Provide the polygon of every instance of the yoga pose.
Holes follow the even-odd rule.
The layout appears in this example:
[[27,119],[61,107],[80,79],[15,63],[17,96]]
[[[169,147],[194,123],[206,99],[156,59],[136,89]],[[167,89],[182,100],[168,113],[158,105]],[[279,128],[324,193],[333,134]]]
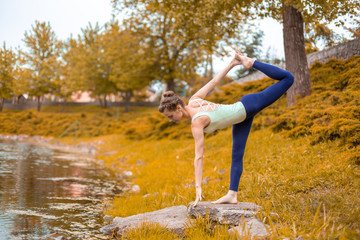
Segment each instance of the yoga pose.
[[[235,55],[229,65],[198,91],[190,98],[188,105],[185,105],[184,101],[171,91],[168,91],[164,93],[160,102],[159,111],[172,122],[179,123],[182,118],[192,119],[191,129],[195,140],[195,158],[194,162],[195,170],[195,178],[196,198],[193,204],[194,208],[200,200],[204,199],[201,189],[203,165],[204,132],[209,133],[217,129],[221,129],[231,125],[233,126],[232,133],[233,138],[231,170],[230,177],[230,187],[228,193],[213,203],[229,203],[233,204],[237,203],[237,195],[238,187],[243,168],[243,157],[247,140],[254,117],[257,113],[277,100],[290,88],[294,81],[293,75],[289,72],[268,64],[263,63],[245,56],[237,50]],[[234,67],[242,64],[246,70],[252,67],[264,73],[269,77],[279,81],[260,92],[246,95],[242,97],[240,101],[230,105],[217,104],[204,100],[206,96],[221,80]]]

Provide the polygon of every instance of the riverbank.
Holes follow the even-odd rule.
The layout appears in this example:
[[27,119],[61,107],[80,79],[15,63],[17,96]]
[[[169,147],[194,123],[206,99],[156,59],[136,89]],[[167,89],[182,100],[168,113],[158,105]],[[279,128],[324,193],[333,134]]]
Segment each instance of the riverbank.
[[[250,133],[244,161],[244,171],[241,181],[238,196],[239,201],[251,202],[264,207],[265,211],[259,218],[273,227],[272,237],[277,239],[286,237],[295,238],[301,235],[306,239],[313,239],[344,236],[349,239],[359,236],[358,228],[359,224],[358,216],[360,209],[358,167],[349,162],[346,150],[342,148],[340,141],[321,143],[311,146],[311,138],[305,136],[292,139],[280,133],[274,133],[268,129],[261,129]],[[139,192],[125,192],[117,197],[106,213],[110,215],[124,217],[178,205],[186,205],[195,199],[193,168],[193,140],[189,139],[176,140],[140,141],[132,141],[123,136],[113,135],[101,138],[105,142],[103,151],[110,151],[115,149],[119,152],[110,156],[99,156],[109,166],[116,169],[124,169],[133,172],[132,183],[139,186]],[[203,191],[206,200],[215,200],[228,192],[230,174],[231,154],[231,128],[205,140],[205,149],[203,183]],[[209,230],[204,223],[189,229],[186,236],[190,239],[222,239],[215,230]],[[269,214],[273,212],[279,213],[279,219]],[[143,234],[142,230],[138,230],[138,234]]]
[[80,154],[88,155],[94,157],[97,151],[97,145],[101,145],[103,143],[99,142],[93,143],[81,142],[74,145],[72,144],[65,144],[64,142],[57,140],[54,139],[54,137],[48,137],[36,135],[37,136],[31,136],[22,134],[20,135],[8,135],[0,134],[0,139],[7,140],[17,141],[35,145],[51,149]]
[[105,235],[99,233],[98,229],[108,223],[103,218],[103,211],[116,195],[123,191],[123,185],[114,174],[89,155],[66,151],[62,149],[50,149],[34,142],[20,142],[18,136],[7,137],[0,139],[0,177],[1,181],[0,196],[0,217],[2,225],[0,229],[0,239],[66,239],[70,240],[81,239],[90,239],[96,235],[96,239],[108,239]]
[[[360,234],[357,229],[359,208],[359,178],[356,174],[356,168],[347,161],[333,161],[337,159],[346,159],[347,153],[342,150],[340,141],[322,143],[311,146],[311,138],[305,136],[293,139],[265,128],[252,132],[249,137],[243,174],[238,195],[239,201],[251,202],[264,207],[264,212],[258,217],[273,229],[271,237],[281,238],[302,236],[306,239],[346,236],[344,238],[354,238]],[[194,200],[195,195],[193,175],[193,139],[142,140],[138,141],[130,140],[124,135],[114,134],[86,140],[91,146],[95,146],[94,142],[98,143],[94,157],[107,167],[121,174],[126,173],[128,182],[131,186],[138,186],[135,190],[130,188],[117,196],[105,210],[104,214],[114,216],[125,217],[177,205],[185,205]],[[227,192],[230,173],[231,149],[231,128],[207,138],[205,144],[205,158],[203,180],[203,191],[207,200],[215,200]],[[206,219],[198,221],[184,230],[188,239],[228,239],[226,226],[219,226],[215,229]],[[143,236],[155,236],[173,240],[174,235],[163,232],[159,226],[144,225],[141,229],[130,230],[128,236],[136,237]],[[41,142],[57,148],[69,147],[65,142],[73,142],[71,138],[63,139],[64,143],[52,144],[52,138],[12,136],[12,140],[26,139],[31,142]],[[85,142],[85,139],[79,139],[70,149],[82,154],[84,149],[75,147],[81,142]],[[279,213],[279,217],[274,217],[271,212]]]
[[[358,97],[360,93],[360,57],[355,57],[346,61],[332,60],[325,64],[314,64],[311,70],[313,92],[311,96],[300,99],[294,107],[286,108],[286,99],[282,98],[256,116],[247,144],[244,160],[244,171],[239,186],[238,201],[251,202],[264,207],[264,212],[257,217],[272,228],[271,238],[277,239],[286,238],[295,239],[301,235],[306,239],[353,239],[360,238],[360,189],[360,134],[360,118]],[[154,109],[121,115],[123,121],[113,125],[114,109],[94,109],[96,113],[77,112],[69,108],[67,113],[38,114],[18,113],[0,116],[0,120],[5,132],[10,133],[18,132],[20,124],[28,124],[27,131],[32,132],[38,129],[53,136],[58,136],[70,125],[71,121],[84,114],[83,125],[89,127],[76,139],[69,137],[61,138],[61,142],[68,145],[94,144],[94,157],[120,176],[125,176],[130,186],[137,186],[119,194],[105,211],[108,215],[124,217],[177,205],[186,205],[195,199],[193,159],[194,155],[194,145],[188,121],[184,121],[178,125],[170,123]],[[203,176],[203,192],[207,200],[215,200],[228,192],[231,161],[231,128],[205,135],[204,171]],[[223,92],[213,94],[209,100],[221,103],[229,103],[240,99],[243,94],[260,91],[273,82],[268,79],[242,85],[230,85],[223,88]],[[186,239],[228,239],[227,229],[214,227],[208,220],[200,219],[196,224],[185,228]],[[144,226],[129,233],[132,238],[175,239],[159,226]],[[55,132],[49,127],[57,123],[62,124]],[[271,212],[277,213],[279,217],[271,216]],[[86,118],[95,120],[87,123]],[[24,119],[24,123],[17,119]]]

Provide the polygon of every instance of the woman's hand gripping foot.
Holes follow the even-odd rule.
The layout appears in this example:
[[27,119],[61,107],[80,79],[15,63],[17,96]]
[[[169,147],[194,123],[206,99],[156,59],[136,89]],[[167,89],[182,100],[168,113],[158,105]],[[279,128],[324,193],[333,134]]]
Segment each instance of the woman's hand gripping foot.
[[226,195],[215,201],[214,201],[210,203],[217,204],[236,204],[237,202],[237,192],[230,190],[229,191]]
[[252,67],[255,61],[255,59],[250,58],[246,56],[242,53],[239,50],[236,46],[233,46],[233,48],[235,51],[236,52],[235,57],[238,61],[239,60],[245,69],[248,69]]

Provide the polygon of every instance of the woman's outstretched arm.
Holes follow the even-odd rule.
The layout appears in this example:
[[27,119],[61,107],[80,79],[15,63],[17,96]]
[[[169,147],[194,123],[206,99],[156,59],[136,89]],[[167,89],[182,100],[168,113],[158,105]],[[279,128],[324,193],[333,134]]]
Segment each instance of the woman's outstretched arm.
[[202,192],[201,185],[202,181],[203,165],[203,157],[204,139],[204,135],[203,128],[200,124],[196,125],[196,123],[192,125],[192,131],[195,142],[195,157],[194,161],[195,175],[195,179],[196,197],[195,201],[193,204],[194,208],[197,204],[199,200],[200,201],[204,198]]
[[193,95],[190,99],[195,99],[199,98],[204,99],[209,92],[214,89],[216,85],[218,85],[220,81],[224,78],[231,69],[237,65],[240,65],[241,63],[238,57],[237,59],[235,55],[231,62],[211,80],[204,86]]

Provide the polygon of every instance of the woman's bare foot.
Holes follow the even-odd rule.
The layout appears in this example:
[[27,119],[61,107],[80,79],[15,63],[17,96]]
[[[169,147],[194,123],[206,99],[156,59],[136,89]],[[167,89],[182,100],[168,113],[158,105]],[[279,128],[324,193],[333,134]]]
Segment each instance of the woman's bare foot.
[[236,204],[237,202],[237,192],[229,190],[229,192],[224,196],[217,200],[212,202],[214,204]]
[[241,53],[237,53],[236,56],[241,62],[241,63],[245,69],[248,69],[252,67],[255,61],[255,59],[250,58]]
[[243,65],[245,69],[248,69],[252,67],[255,61],[255,59],[250,58],[246,56],[242,53],[240,51],[235,45],[233,48],[236,52],[236,59],[240,60],[242,65]]

